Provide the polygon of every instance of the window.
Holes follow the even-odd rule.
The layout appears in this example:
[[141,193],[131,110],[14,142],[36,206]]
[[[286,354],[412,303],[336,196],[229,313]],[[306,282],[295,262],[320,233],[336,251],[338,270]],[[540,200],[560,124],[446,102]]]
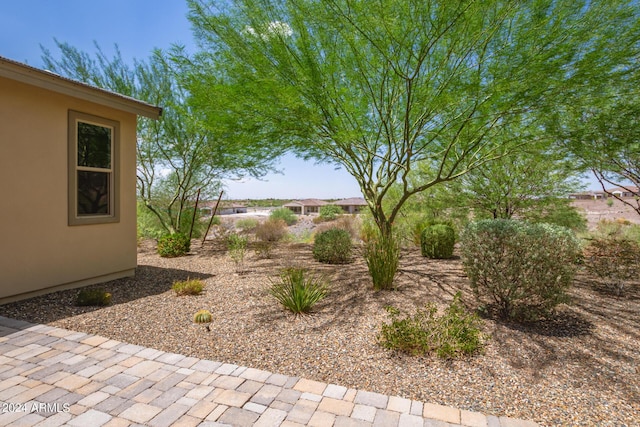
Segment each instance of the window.
[[74,111],[69,111],[69,140],[68,144],[69,158],[69,187],[68,191],[69,209],[69,225],[95,224],[119,221],[119,205],[118,200],[119,178],[117,167],[119,140],[119,123],[114,121]]

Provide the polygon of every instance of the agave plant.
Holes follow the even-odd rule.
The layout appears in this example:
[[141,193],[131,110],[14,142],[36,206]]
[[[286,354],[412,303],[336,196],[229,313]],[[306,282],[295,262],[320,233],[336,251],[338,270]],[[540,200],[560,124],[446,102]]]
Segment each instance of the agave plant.
[[210,324],[212,320],[212,314],[207,310],[200,310],[194,314],[194,318],[193,319],[194,323],[199,324],[205,324],[206,326],[207,331],[211,331],[210,330],[209,322]]

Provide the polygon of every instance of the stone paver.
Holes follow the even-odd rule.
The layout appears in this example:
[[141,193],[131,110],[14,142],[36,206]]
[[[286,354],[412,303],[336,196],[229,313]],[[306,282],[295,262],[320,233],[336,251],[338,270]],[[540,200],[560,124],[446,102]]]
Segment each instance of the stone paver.
[[487,416],[480,413],[330,384],[304,378],[292,377],[253,368],[184,356],[101,337],[44,325],[35,325],[0,316],[0,402],[14,405],[13,410],[0,413],[0,425],[20,425],[44,427],[65,425],[83,427],[88,425],[110,427],[141,426],[161,427],[230,426],[369,426],[437,427],[442,426],[485,427],[536,427],[537,423],[505,417]]

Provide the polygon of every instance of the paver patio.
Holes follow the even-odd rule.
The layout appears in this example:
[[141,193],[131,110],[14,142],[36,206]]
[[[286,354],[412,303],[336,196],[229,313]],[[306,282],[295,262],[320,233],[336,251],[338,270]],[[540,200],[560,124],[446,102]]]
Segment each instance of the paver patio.
[[103,426],[108,427],[138,425],[163,426],[398,426],[534,427],[538,425],[531,421],[491,416],[459,409],[361,390],[249,368],[170,353],[44,325],[36,325],[0,316],[0,425],[33,426]]

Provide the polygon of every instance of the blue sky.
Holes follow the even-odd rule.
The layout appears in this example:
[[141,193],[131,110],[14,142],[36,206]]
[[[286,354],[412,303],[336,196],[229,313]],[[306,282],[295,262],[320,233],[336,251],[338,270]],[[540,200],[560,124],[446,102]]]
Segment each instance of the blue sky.
[[[195,49],[190,24],[186,17],[187,9],[186,2],[181,0],[1,0],[0,4],[0,56],[42,68],[40,44],[57,56],[54,38],[89,53],[95,52],[94,40],[109,57],[117,44],[125,60],[130,61],[134,58],[145,59],[154,48],[168,48],[173,44],[183,44],[192,53]],[[362,196],[355,179],[342,169],[338,170],[332,165],[317,165],[288,156],[283,158],[278,168],[283,173],[268,175],[261,181],[250,179],[239,182],[228,182],[226,197],[235,199],[254,198],[286,198],[290,199],[311,198],[342,198]]]

